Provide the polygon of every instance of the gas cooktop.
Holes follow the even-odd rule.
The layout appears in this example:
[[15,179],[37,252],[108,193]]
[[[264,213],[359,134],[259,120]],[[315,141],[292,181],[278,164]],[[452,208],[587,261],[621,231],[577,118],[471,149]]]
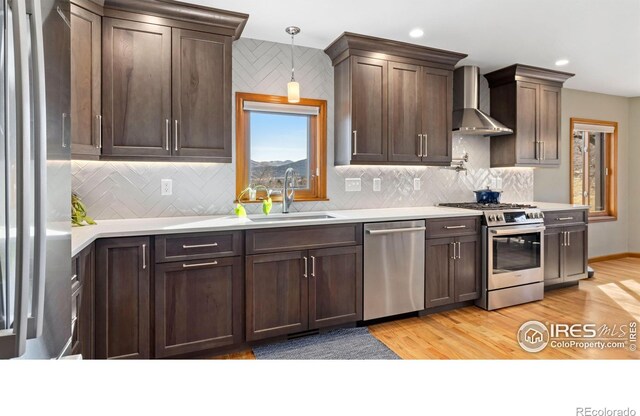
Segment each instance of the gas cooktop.
[[483,224],[490,227],[495,226],[522,225],[525,224],[538,224],[544,222],[544,213],[534,205],[509,203],[492,203],[488,204],[476,203],[443,203],[438,205],[441,206],[483,211],[482,220],[483,218]]
[[489,210],[498,210],[521,209],[531,209],[536,208],[536,206],[527,204],[503,203],[491,203],[487,204],[470,202],[468,203],[442,203],[438,205],[440,206],[453,207],[458,208],[480,210],[484,211]]

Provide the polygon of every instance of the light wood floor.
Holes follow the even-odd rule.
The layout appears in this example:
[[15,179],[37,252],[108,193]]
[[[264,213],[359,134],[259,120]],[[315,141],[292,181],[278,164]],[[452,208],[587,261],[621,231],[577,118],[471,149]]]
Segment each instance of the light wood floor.
[[[404,359],[499,359],[516,358],[529,359],[606,358],[619,359],[640,358],[640,352],[627,349],[592,349],[548,348],[538,353],[532,354],[522,350],[516,340],[516,334],[521,324],[529,320],[536,320],[547,323],[589,323],[613,325],[627,325],[632,321],[640,321],[640,258],[626,258],[592,264],[597,273],[594,278],[581,281],[577,286],[546,292],[544,300],[489,312],[473,306],[422,317],[410,318],[369,326],[371,333]],[[250,350],[215,358],[249,359],[255,358]]]

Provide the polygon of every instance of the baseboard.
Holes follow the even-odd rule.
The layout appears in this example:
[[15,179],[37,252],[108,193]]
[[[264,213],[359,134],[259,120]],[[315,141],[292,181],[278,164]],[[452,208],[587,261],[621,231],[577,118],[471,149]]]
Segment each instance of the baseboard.
[[634,258],[640,258],[640,253],[634,253],[629,252],[625,253],[621,253],[613,254],[608,255],[589,258],[588,262],[593,263],[605,261],[614,260],[631,257]]

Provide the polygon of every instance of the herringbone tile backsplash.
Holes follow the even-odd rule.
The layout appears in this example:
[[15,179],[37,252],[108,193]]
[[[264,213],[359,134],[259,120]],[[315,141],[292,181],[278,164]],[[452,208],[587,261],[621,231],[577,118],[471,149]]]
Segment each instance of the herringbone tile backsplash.
[[[466,151],[470,156],[467,174],[436,167],[413,167],[395,166],[365,167],[359,166],[333,167],[333,69],[329,59],[320,49],[295,47],[296,78],[300,83],[302,96],[328,100],[328,202],[306,203],[294,203],[292,209],[296,211],[423,206],[444,202],[471,201],[474,197],[473,190],[482,188],[494,177],[502,179],[504,201],[533,201],[533,169],[489,169],[489,138],[479,137],[454,138],[454,157],[459,157]],[[98,219],[231,214],[235,195],[235,164],[176,163],[158,162],[103,162],[73,161],[72,166],[73,188],[81,197],[87,206],[89,214]],[[249,92],[280,95],[286,95],[286,84],[290,77],[290,45],[246,39],[240,39],[233,44],[233,92]],[[362,178],[362,192],[344,192],[344,178]],[[161,179],[173,179],[173,196],[160,196]],[[481,109],[488,111],[488,88],[485,81],[481,85]],[[381,178],[382,192],[372,192],[372,178]],[[413,178],[421,178],[421,191],[413,191]],[[258,212],[259,206],[250,204],[248,211]]]

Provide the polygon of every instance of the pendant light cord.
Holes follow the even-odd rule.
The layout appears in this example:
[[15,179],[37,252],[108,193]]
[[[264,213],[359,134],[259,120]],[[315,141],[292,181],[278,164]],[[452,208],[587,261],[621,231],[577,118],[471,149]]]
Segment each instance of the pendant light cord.
[[292,34],[291,37],[291,62],[292,68],[291,77],[291,81],[294,82],[295,81],[294,74],[294,34]]

